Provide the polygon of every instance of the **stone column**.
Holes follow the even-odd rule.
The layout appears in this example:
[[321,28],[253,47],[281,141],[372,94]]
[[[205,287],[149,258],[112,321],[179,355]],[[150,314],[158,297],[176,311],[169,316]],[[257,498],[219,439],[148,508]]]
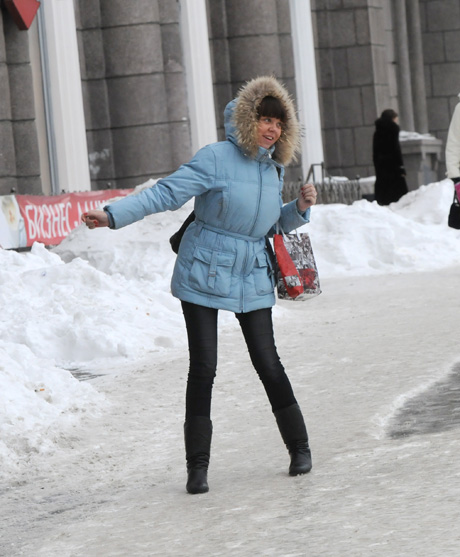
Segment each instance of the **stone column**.
[[299,118],[304,132],[302,136],[302,175],[305,180],[311,164],[322,163],[324,160],[317,77],[316,72],[315,51],[310,0],[290,0],[291,26],[292,32],[295,70],[297,89],[297,105],[299,113]]
[[276,0],[257,0],[249,2],[245,0],[225,0],[226,9],[230,67],[230,71],[234,89],[234,93],[244,82],[259,75],[272,74],[279,77],[283,76],[283,64],[281,58],[280,46],[278,34],[277,9]]
[[181,28],[186,75],[192,145],[193,152],[206,145],[217,141],[217,135],[211,66],[210,47],[207,18],[206,4],[205,0],[180,0]]
[[115,174],[113,155],[112,137],[110,127],[109,103],[107,82],[105,78],[105,66],[103,42],[103,31],[101,27],[101,9],[99,0],[79,0],[76,11],[77,27],[77,33],[80,44],[80,63],[85,114],[91,184],[93,189],[103,189],[112,185]]
[[[210,17],[211,37],[217,118],[219,125],[219,138],[223,139],[222,114],[225,106],[245,82],[258,76],[273,75],[283,83],[296,101],[296,88],[290,9],[289,0],[208,0],[208,10]],[[285,177],[286,181],[301,179],[303,173],[299,164],[288,166]]]
[[183,84],[182,46],[178,29],[178,9],[177,2],[162,0],[161,4],[156,0],[127,0],[119,3],[108,0],[100,0],[103,49],[113,151],[107,154],[113,161],[115,172],[114,183],[119,187],[129,187],[137,185],[151,178],[164,176],[175,170],[179,162],[185,162],[189,155],[190,138],[186,111],[180,102],[175,109],[173,105],[187,93]]
[[409,50],[407,36],[407,28],[406,5],[403,0],[394,0],[393,7],[396,44],[396,48],[398,69],[398,89],[399,111],[399,119],[401,124],[401,128],[408,131],[414,131],[414,120],[412,98],[411,77],[409,59]]
[[[423,56],[419,0],[396,1],[398,11],[395,12],[396,24],[403,21],[405,7],[407,11],[405,24],[407,28],[408,40],[409,68],[406,67],[405,54],[400,53],[404,46],[405,39],[398,34],[398,41],[403,41],[399,45],[399,52],[403,61],[400,68],[405,75],[400,78],[401,93],[406,101],[407,89],[407,78],[410,78],[411,88],[413,121],[416,125],[410,129],[407,119],[404,119],[404,109],[399,106],[404,129],[410,131],[414,130],[422,134],[428,134],[428,125]],[[437,181],[439,177],[439,163],[442,157],[443,143],[440,139],[428,135],[411,137],[409,133],[408,137],[401,137],[401,145],[404,163],[407,174],[407,183],[410,191],[414,190],[421,186]],[[401,24],[400,33],[404,30]]]
[[4,27],[7,23],[3,21],[3,16],[7,13],[0,9],[0,195],[5,195],[10,193],[17,186],[16,175],[16,166],[12,123],[9,78],[6,56],[6,50],[4,34]]
[[38,194],[42,193],[41,189],[40,170],[35,112],[34,95],[32,81],[32,74],[29,56],[29,36],[27,32],[19,31],[14,22],[10,20],[5,27],[6,53],[8,68],[12,124],[14,140],[17,189],[17,193],[23,193]]
[[428,133],[428,126],[427,109],[423,58],[422,35],[420,16],[419,0],[406,0],[408,31],[408,37],[411,72],[411,80],[415,128],[416,131],[423,134]]
[[43,26],[41,30],[46,54],[44,61],[48,71],[46,75],[49,79],[45,86],[50,94],[51,116],[51,124],[55,138],[57,163],[57,184],[54,185],[55,193],[90,190],[90,178],[84,114],[82,88],[76,27],[75,11],[73,0],[61,0],[57,2],[42,2],[40,8]]

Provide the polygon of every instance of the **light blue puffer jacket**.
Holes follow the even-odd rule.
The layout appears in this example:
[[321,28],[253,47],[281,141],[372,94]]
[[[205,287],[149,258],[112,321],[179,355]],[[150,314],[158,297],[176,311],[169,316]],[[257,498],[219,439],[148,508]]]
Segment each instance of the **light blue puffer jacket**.
[[[265,236],[272,234],[278,220],[286,233],[309,222],[310,209],[300,215],[295,200],[283,206],[281,195],[284,171],[284,166],[276,161],[273,146],[270,151],[257,146],[255,155],[242,148],[241,130],[236,129],[234,114],[239,102],[243,102],[240,96],[227,105],[225,112],[225,126],[227,140],[209,145],[199,150],[193,159],[169,176],[158,181],[153,187],[109,205],[104,209],[111,214],[115,228],[126,226],[150,214],[178,209],[194,196],[196,220],[187,229],[182,239],[171,283],[172,294],[179,299],[203,306],[239,312],[246,312],[273,306],[275,302],[273,273],[269,256],[265,248]],[[268,94],[262,86],[261,99]]]

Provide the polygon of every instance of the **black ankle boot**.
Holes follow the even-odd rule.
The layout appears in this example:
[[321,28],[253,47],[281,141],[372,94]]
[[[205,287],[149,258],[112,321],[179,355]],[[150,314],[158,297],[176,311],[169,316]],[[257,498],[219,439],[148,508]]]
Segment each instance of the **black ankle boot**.
[[296,441],[298,442],[292,443],[288,446],[288,450],[291,457],[291,460],[289,470],[289,475],[294,476],[303,474],[307,473],[311,470],[312,466],[311,452],[309,446],[308,441]]
[[184,426],[184,433],[188,478],[186,486],[187,492],[191,494],[205,493],[210,490],[207,481],[207,474],[209,463],[212,432],[212,423],[210,419],[202,416],[192,416],[185,421]]
[[307,432],[302,414],[298,404],[295,404],[275,412],[275,417],[282,437],[290,454],[291,460],[289,470],[289,475],[294,476],[307,473],[311,470],[312,466],[311,452],[309,446]]

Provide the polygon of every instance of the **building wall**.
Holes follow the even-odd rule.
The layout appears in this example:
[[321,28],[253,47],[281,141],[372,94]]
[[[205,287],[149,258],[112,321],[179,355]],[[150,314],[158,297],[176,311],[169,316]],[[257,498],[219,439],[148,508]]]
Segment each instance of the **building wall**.
[[[403,0],[317,0],[312,3],[316,33],[317,65],[322,106],[323,135],[326,165],[333,174],[338,173],[349,177],[371,175],[374,171],[371,158],[371,142],[373,130],[373,122],[383,109],[391,107],[399,112],[398,83],[397,68],[398,64],[395,40],[394,2]],[[456,0],[418,0],[422,27],[422,37],[429,133],[445,143],[450,120],[460,92],[460,44],[458,40],[460,25],[460,2]],[[438,170],[439,179],[444,177],[445,168],[443,148]]]
[[37,136],[35,124],[35,112],[32,82],[32,74],[30,65],[28,37],[27,33],[20,32],[3,6],[0,10],[0,196],[13,192],[20,193],[41,193],[40,173]]
[[[132,187],[151,177],[165,176],[192,155],[186,84],[179,19],[179,1],[173,0],[75,0],[92,188]],[[325,164],[332,174],[368,176],[373,174],[371,143],[375,119],[385,107],[398,109],[397,51],[395,44],[394,2],[404,0],[311,0],[315,37]],[[223,109],[244,82],[254,76],[271,73],[285,83],[295,99],[296,94],[290,19],[289,0],[207,0],[214,85],[219,138],[223,138]],[[42,193],[40,165],[29,51],[29,32],[19,30],[0,2],[0,193]],[[419,0],[430,133],[445,141],[449,123],[460,89],[460,2],[456,0]],[[301,176],[300,164],[288,170],[287,180],[297,180]]]
[[[456,0],[420,0],[426,85],[429,127],[430,132],[445,143],[449,124],[454,109],[459,100],[458,95],[460,91],[460,2]],[[443,159],[440,172],[442,178],[445,173],[445,164]]]
[[81,64],[92,184],[93,188],[134,186],[150,178],[167,175],[190,157],[190,131],[188,117],[186,88],[179,28],[179,14],[177,1],[173,0],[79,0],[78,28],[81,56]]

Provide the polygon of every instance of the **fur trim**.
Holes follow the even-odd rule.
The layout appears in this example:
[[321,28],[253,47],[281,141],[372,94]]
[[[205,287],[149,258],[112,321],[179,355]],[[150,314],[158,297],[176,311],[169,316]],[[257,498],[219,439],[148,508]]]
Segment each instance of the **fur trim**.
[[247,154],[253,158],[257,156],[259,147],[257,140],[258,119],[257,108],[265,96],[272,96],[280,100],[286,111],[287,119],[280,138],[275,145],[274,159],[281,164],[286,165],[295,160],[300,151],[300,126],[296,116],[294,103],[286,89],[274,76],[262,76],[251,80],[239,90],[236,99],[236,106],[234,112],[233,120],[236,130],[236,137],[240,146]]

